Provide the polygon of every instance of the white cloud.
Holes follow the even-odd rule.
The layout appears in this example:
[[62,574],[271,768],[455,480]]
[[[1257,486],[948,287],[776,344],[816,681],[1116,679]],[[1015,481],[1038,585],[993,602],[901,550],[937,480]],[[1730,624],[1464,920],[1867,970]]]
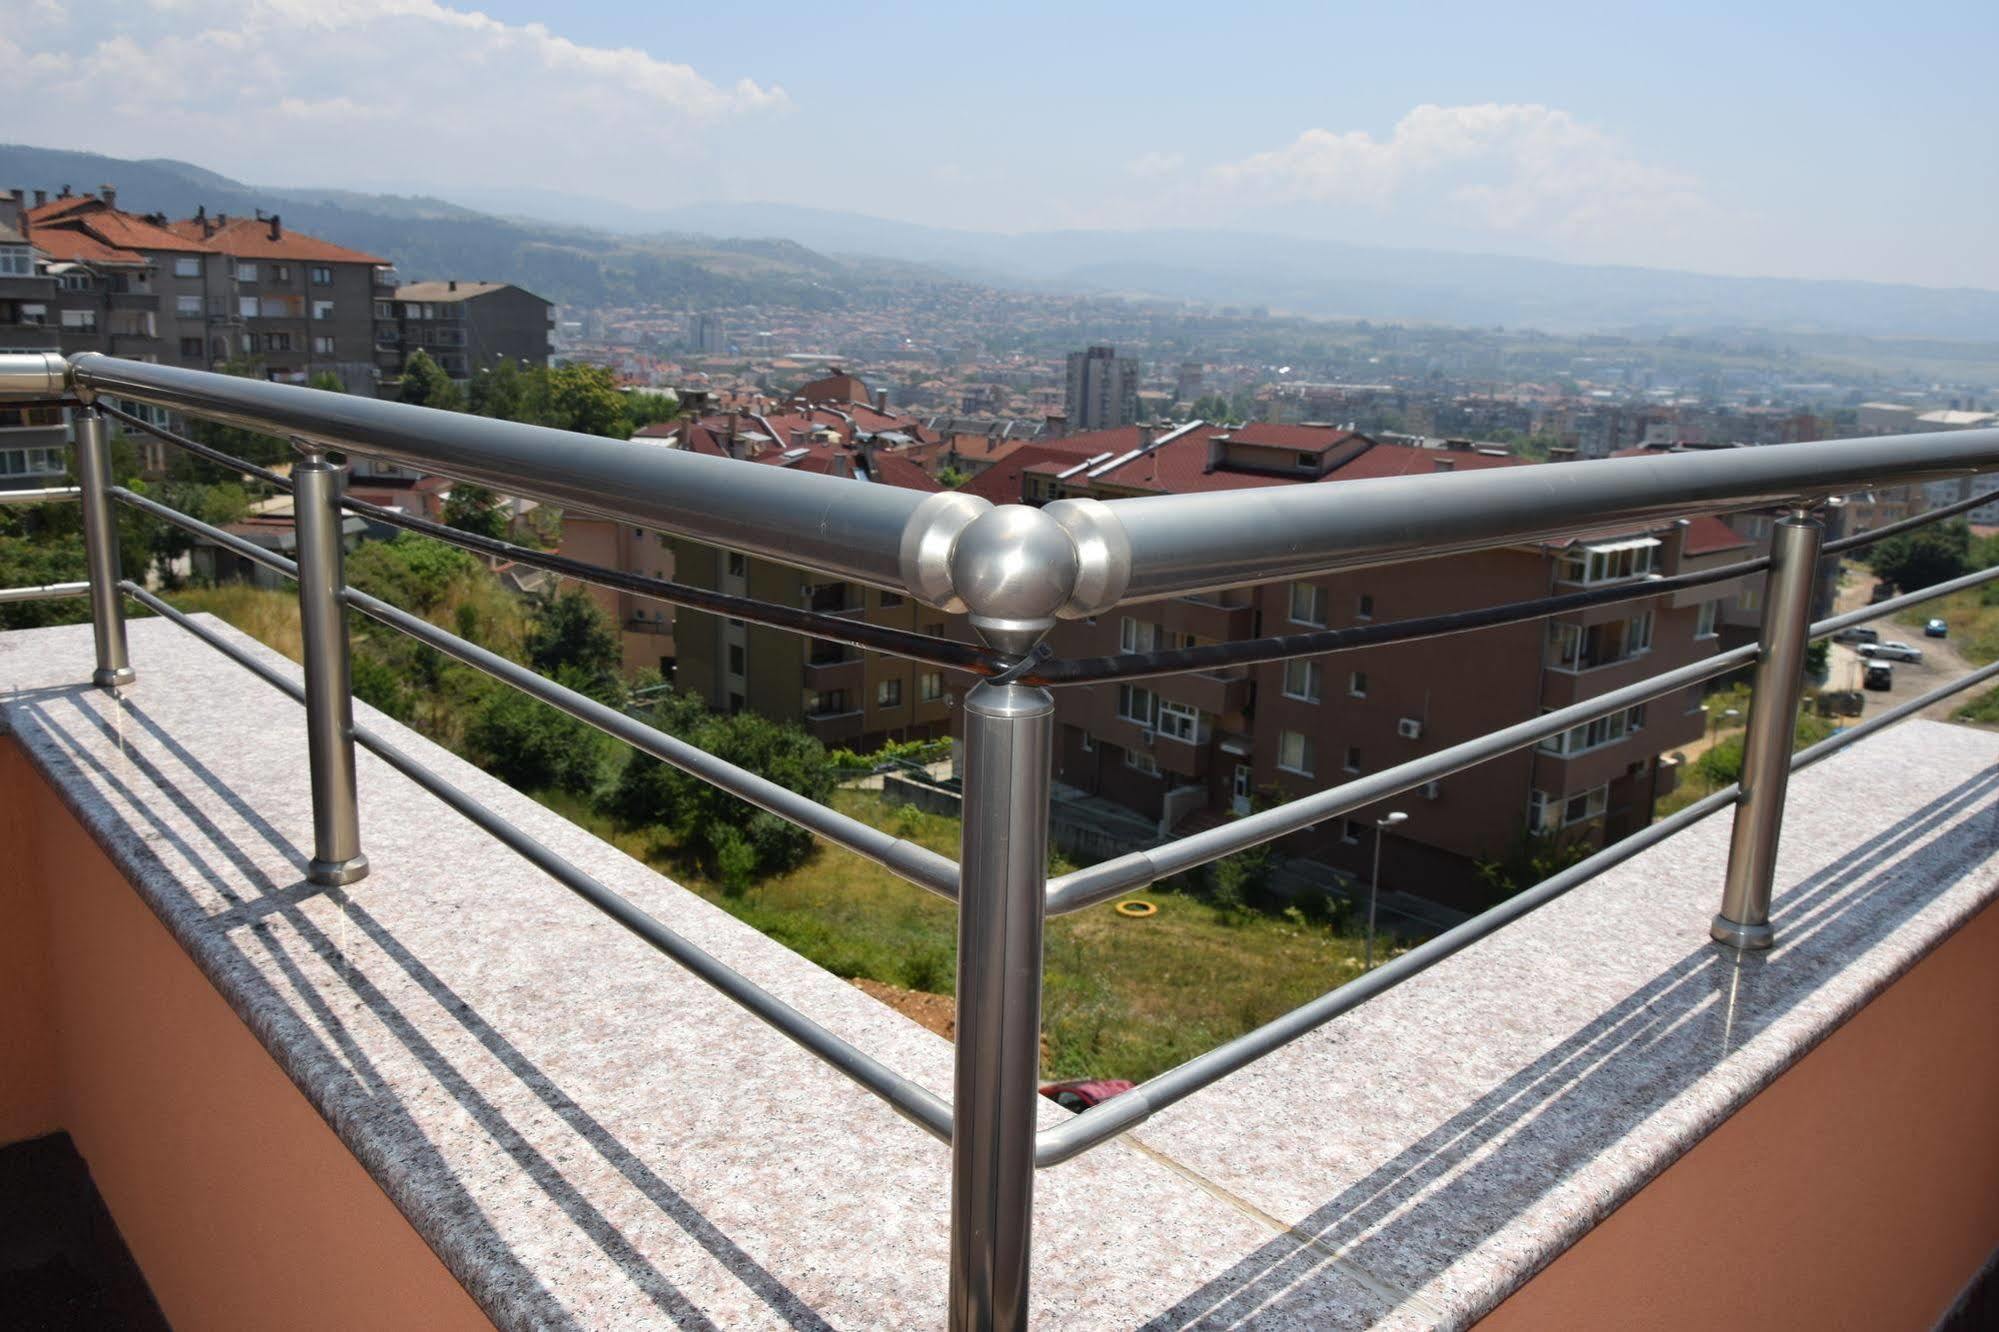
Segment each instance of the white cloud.
[[1126,163],[1126,169],[1129,174],[1144,179],[1168,176],[1179,172],[1185,165],[1185,155],[1178,152],[1149,151]]
[[1307,130],[1286,146],[1214,168],[1210,178],[1227,191],[1274,201],[1325,201],[1383,210],[1426,202],[1454,205],[1487,229],[1505,232],[1546,231],[1575,238],[1607,233],[1642,216],[1656,220],[1662,212],[1688,212],[1704,208],[1697,182],[1682,174],[1640,161],[1623,142],[1559,109],[1531,104],[1425,105],[1410,110],[1385,138],[1362,131]]
[[8,137],[42,144],[182,158],[280,183],[331,183],[334,178],[498,180],[585,186],[608,170],[643,171],[648,160],[685,160],[702,152],[704,130],[789,106],[783,88],[747,77],[720,83],[689,66],[635,48],[584,45],[537,23],[515,24],[429,0],[74,0],[67,23],[46,28],[24,23],[0,40],[0,57],[15,77]]

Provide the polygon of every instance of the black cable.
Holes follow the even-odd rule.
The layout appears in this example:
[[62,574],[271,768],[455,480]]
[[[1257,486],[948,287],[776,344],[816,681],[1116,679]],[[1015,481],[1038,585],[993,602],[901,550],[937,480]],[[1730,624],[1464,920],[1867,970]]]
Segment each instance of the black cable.
[[96,404],[103,412],[156,437],[216,464],[251,476],[286,493],[294,489],[291,481],[279,473],[182,436],[101,400]]

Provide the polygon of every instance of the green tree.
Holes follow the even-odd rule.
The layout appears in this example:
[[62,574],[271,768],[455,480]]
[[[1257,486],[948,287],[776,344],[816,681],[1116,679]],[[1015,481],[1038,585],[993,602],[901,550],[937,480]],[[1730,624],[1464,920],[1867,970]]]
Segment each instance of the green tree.
[[626,395],[620,394],[609,369],[588,365],[569,365],[546,371],[547,388],[544,423],[561,429],[622,439],[630,437],[633,427],[627,415]]
[[418,614],[427,614],[445,600],[453,582],[477,575],[483,568],[475,557],[460,548],[407,533],[398,533],[392,540],[365,542],[346,559],[345,570],[348,582],[360,590]]
[[523,645],[530,665],[546,676],[565,674],[580,682],[571,685],[597,698],[608,698],[615,694],[622,655],[618,634],[611,620],[581,586],[572,584],[561,592],[541,594]]
[[507,420],[528,420],[527,409],[531,385],[520,367],[514,361],[502,360],[492,366],[480,370],[473,376],[468,395],[469,409],[478,415]]
[[[638,751],[630,752],[608,807],[628,827],[664,827],[684,851],[731,892],[742,892],[761,877],[793,869],[810,855],[813,845],[810,833]],[[794,724],[781,724],[748,712],[727,716],[711,713],[691,694],[660,698],[652,711],[652,723],[696,747],[821,803],[831,797],[837,772],[822,744]]]
[[308,381],[308,387],[322,391],[343,393],[347,391],[344,383],[337,374],[330,371],[321,371],[312,375]]
[[443,509],[443,521],[448,527],[493,539],[504,539],[508,536],[511,520],[507,504],[496,492],[474,483],[458,481],[453,483]]
[[678,395],[671,391],[638,388],[621,391],[625,409],[627,435],[645,425],[674,420],[681,413]]
[[1881,541],[1870,548],[1866,559],[1877,577],[1907,591],[1913,591],[1963,574],[1970,569],[1971,536],[1968,524],[1958,521],[1933,525]]
[[490,693],[465,731],[466,745],[481,766],[515,787],[528,791],[557,789],[588,796],[595,791],[615,741],[588,725],[515,689],[501,689]]
[[1217,392],[1204,395],[1195,400],[1190,411],[1195,418],[1214,424],[1236,424],[1242,419],[1234,413],[1228,398]]
[[422,350],[411,352],[404,364],[398,399],[403,403],[460,412],[466,407],[465,392]]

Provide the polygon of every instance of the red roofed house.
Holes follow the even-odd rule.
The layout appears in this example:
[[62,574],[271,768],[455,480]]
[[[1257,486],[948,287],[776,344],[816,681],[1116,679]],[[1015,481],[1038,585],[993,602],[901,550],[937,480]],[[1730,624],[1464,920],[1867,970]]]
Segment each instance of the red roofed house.
[[[1246,813],[1263,794],[1289,799],[1426,754],[1714,652],[1721,605],[1739,591],[1730,583],[1430,641],[1330,653],[1294,661],[1058,690],[1057,781],[1156,820],[1160,831]],[[1382,886],[1469,908],[1493,895],[1477,865],[1516,861],[1533,835],[1598,844],[1650,822],[1654,801],[1674,787],[1676,770],[1660,758],[1704,733],[1697,687],[1613,716],[1327,823],[1285,845],[1361,882],[1374,849],[1375,820],[1392,809],[1409,815],[1382,844]],[[1401,620],[1736,562],[1748,553],[1725,540],[1726,526],[1703,519],[1567,542],[1386,565],[1251,589],[1227,590],[1132,606],[1096,620],[1063,622],[1050,641],[1059,657],[1103,656]],[[1391,445],[1331,427],[1255,423],[1234,428],[1196,423],[1164,431],[1134,427],[1072,435],[1059,442],[1082,452],[989,471],[969,486],[996,503],[1350,484],[1356,504],[1402,476],[1479,472],[1528,465],[1512,455]]]

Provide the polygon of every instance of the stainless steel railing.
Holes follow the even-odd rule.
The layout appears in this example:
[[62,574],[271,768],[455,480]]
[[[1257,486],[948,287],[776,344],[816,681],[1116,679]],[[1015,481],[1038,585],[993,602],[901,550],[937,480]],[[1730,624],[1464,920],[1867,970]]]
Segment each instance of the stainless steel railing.
[[[1025,1325],[1033,1171],[1071,1159],[1716,811],[1738,811],[1715,940],[1738,949],[1770,946],[1769,903],[1787,774],[1999,672],[1993,665],[1793,755],[1790,751],[1807,640],[1999,577],[1995,568],[1810,625],[1808,592],[1823,549],[1818,502],[1865,486],[1914,483],[1999,467],[1999,430],[1170,497],[994,507],[962,495],[926,495],[460,415],[103,357],[0,356],[0,401],[76,400],[77,471],[90,569],[88,583],[0,592],[0,597],[90,595],[100,686],[130,685],[121,598],[168,618],[304,704],[311,746],[315,882],[350,882],[367,872],[353,790],[355,745],[374,753],[654,947],[950,1145],[952,1156],[951,1324],[959,1329]],[[1757,672],[1740,785],[1714,793],[1326,995],[1049,1131],[1036,1131],[1042,934],[1046,915],[1072,911],[1338,816],[1636,704],[1753,664]],[[924,660],[981,678],[965,697],[965,823],[958,863],[840,815],[343,584],[338,534],[342,509],[373,509],[344,497],[332,451],[364,453],[890,589],[968,617],[984,649],[578,564],[401,517],[398,525],[643,595]],[[958,1034],[954,1099],[948,1105],[740,976],[351,718],[344,610],[355,609],[959,904]],[[1048,880],[1045,867],[1054,705],[1049,687],[1311,655],[1478,629],[1767,571],[1771,592],[1760,640],[1222,826]],[[1772,556],[1719,570],[1447,616],[1183,651],[1054,663],[1041,642],[1055,622],[1158,597],[1652,523],[1689,513],[1784,506]],[[291,479],[261,473],[295,492],[300,558],[295,563],[109,482],[100,392],[288,438],[299,456]],[[306,642],[302,683],[270,668],[118,572],[111,504],[125,503],[297,581]],[[226,464],[239,461],[119,411],[118,419]]]

